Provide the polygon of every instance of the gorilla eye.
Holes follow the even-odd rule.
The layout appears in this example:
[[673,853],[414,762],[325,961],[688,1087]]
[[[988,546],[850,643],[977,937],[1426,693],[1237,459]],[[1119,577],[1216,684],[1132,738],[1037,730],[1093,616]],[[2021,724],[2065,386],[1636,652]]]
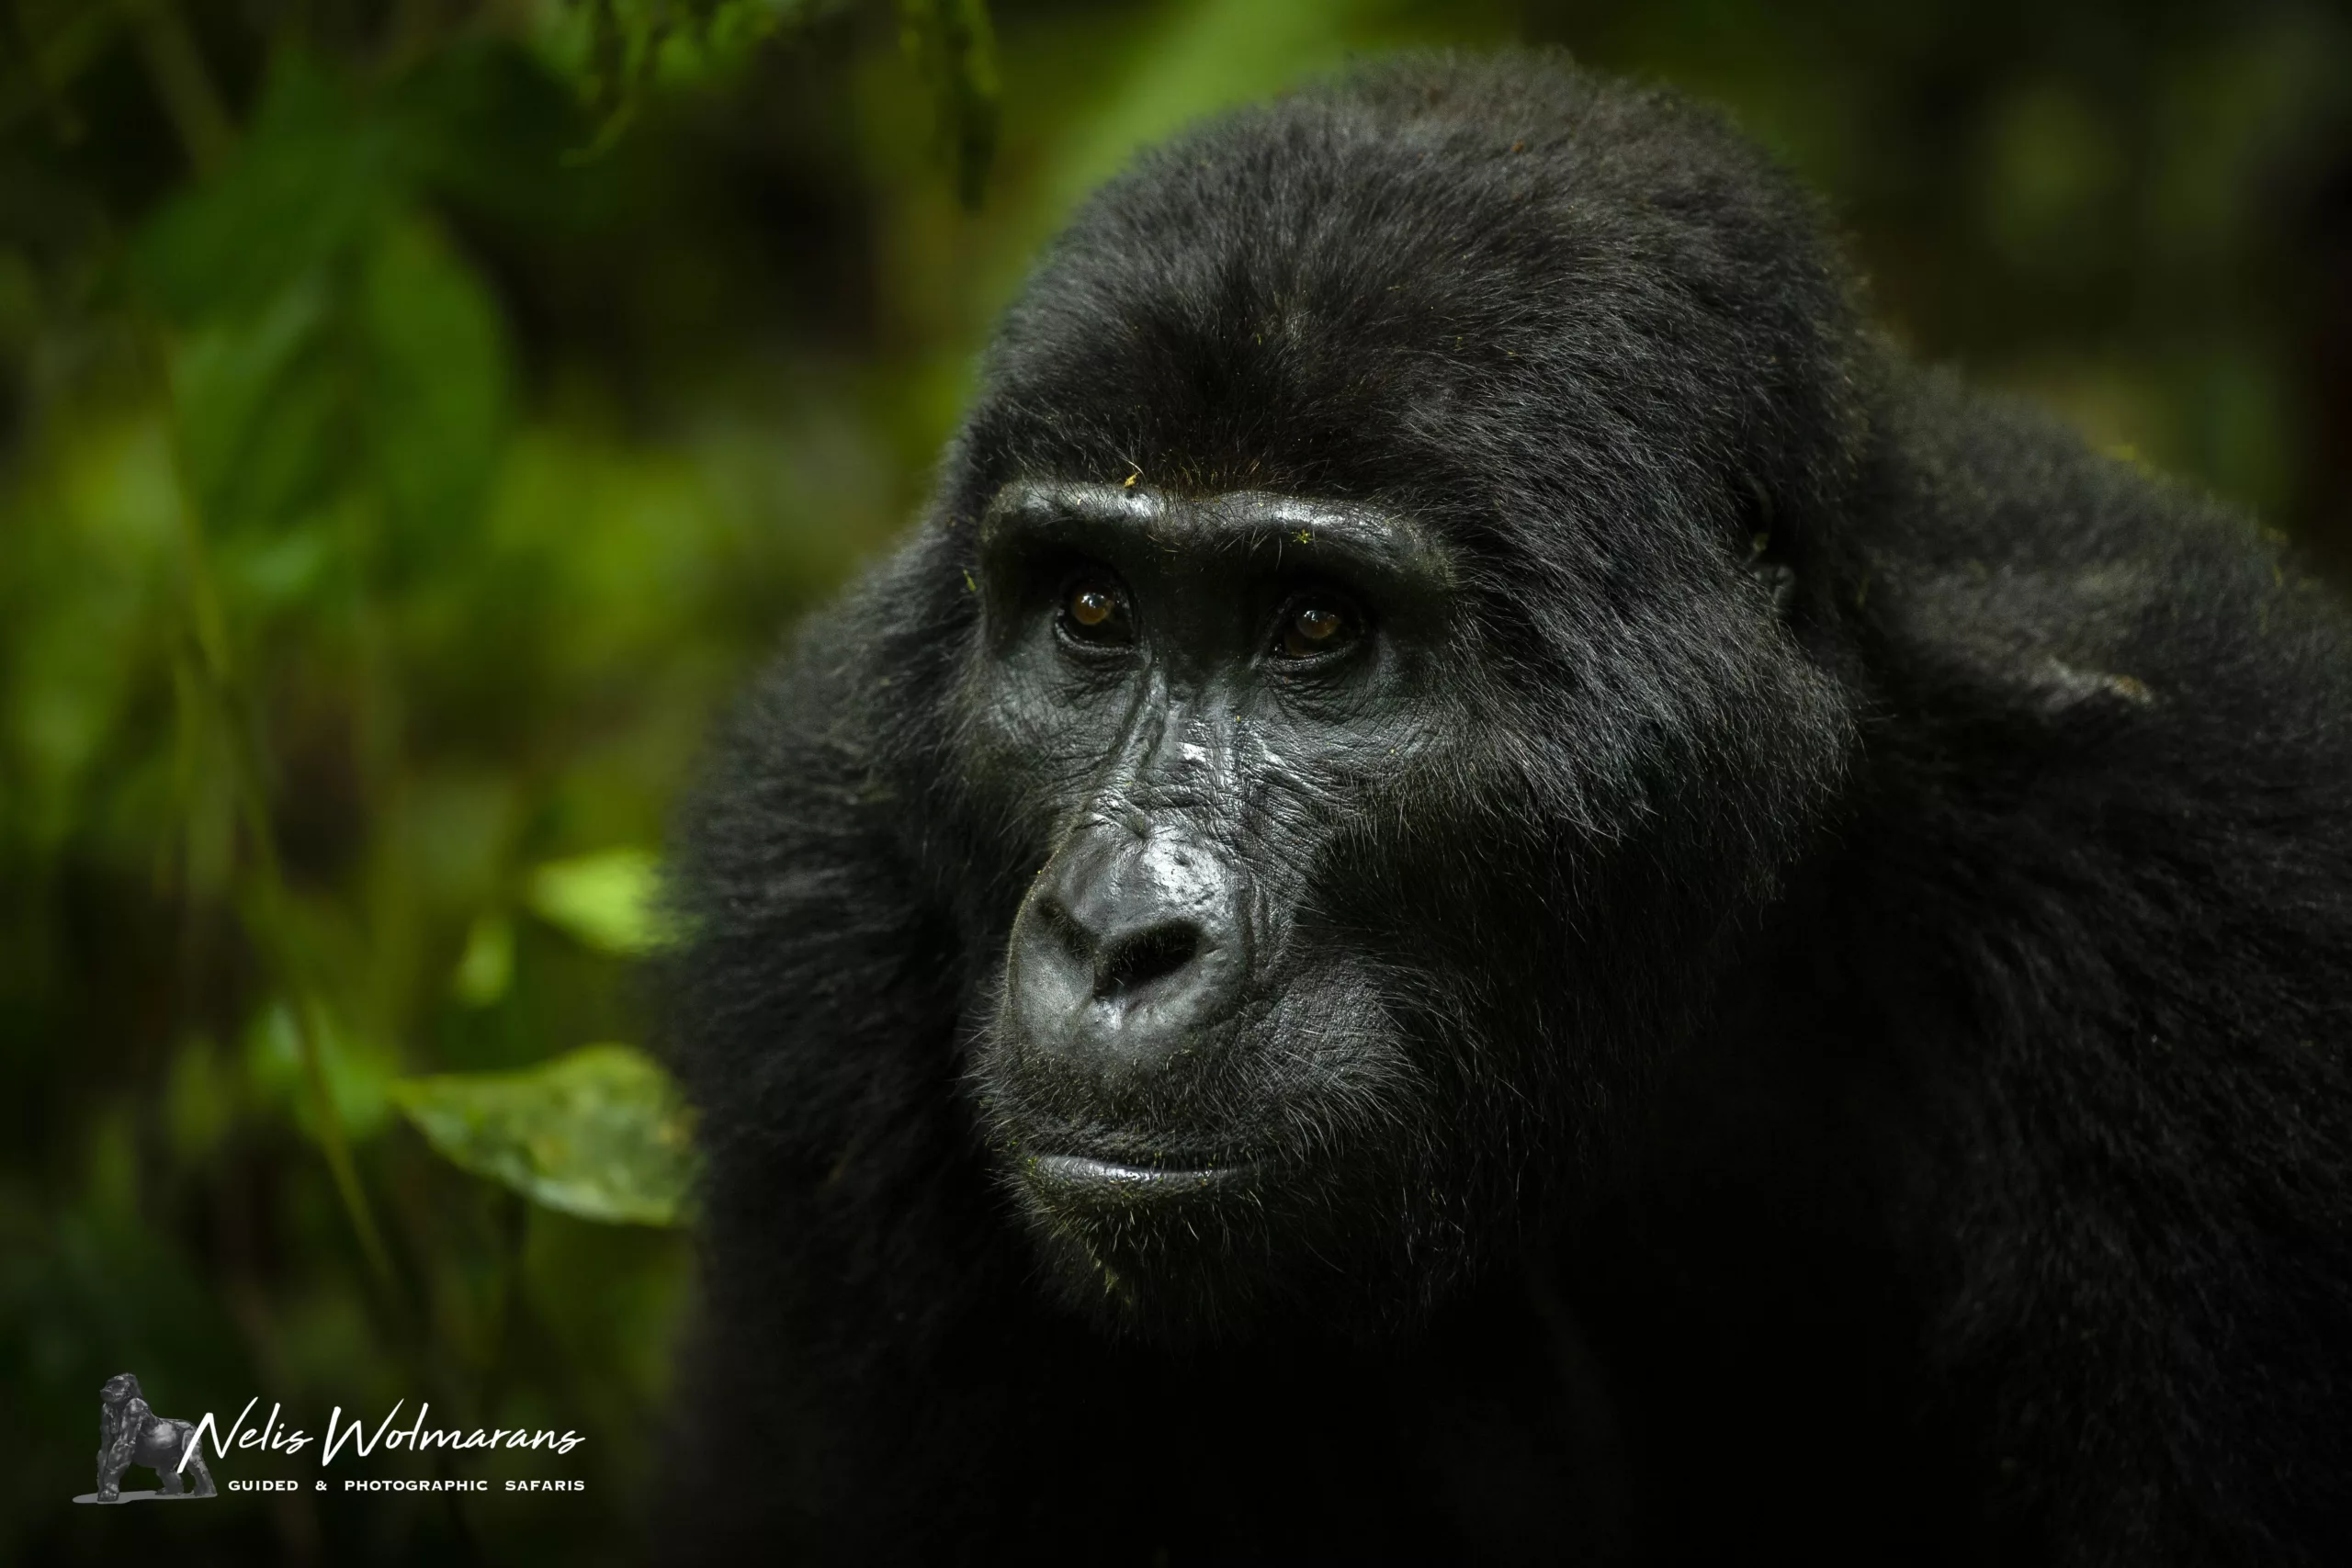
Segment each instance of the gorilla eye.
[[1312,597],[1297,601],[1285,613],[1277,647],[1278,654],[1288,659],[1306,659],[1340,649],[1351,643],[1359,634],[1359,618],[1342,603],[1330,597]]
[[1074,581],[1066,591],[1059,618],[1060,629],[1072,639],[1093,645],[1122,645],[1132,641],[1132,630],[1125,595],[1116,583],[1102,576],[1086,576]]

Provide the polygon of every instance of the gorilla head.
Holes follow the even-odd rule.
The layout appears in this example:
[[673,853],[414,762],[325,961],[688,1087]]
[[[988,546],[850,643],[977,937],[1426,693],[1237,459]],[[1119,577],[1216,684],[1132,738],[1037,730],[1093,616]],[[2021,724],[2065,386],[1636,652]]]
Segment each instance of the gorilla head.
[[[1714,121],[1655,98],[1595,98],[1572,76],[1513,76],[1525,113],[1460,113],[1476,75],[1405,91],[1384,81],[1235,118],[1146,159],[1082,212],[1012,310],[946,477],[933,624],[947,640],[942,813],[968,835],[957,863],[964,952],[978,955],[969,1085],[1017,1203],[1067,1291],[1123,1322],[1182,1333],[1294,1311],[1374,1324],[1425,1301],[1479,1250],[1508,1239],[1606,1146],[1605,1131],[1677,1043],[1727,933],[1765,895],[1840,771],[1849,735],[1844,696],[1800,639],[1816,579],[1807,535],[1851,480],[1846,308],[1803,204],[1775,183],[1717,177],[1737,145]],[[1497,121],[1557,129],[1507,141]]]

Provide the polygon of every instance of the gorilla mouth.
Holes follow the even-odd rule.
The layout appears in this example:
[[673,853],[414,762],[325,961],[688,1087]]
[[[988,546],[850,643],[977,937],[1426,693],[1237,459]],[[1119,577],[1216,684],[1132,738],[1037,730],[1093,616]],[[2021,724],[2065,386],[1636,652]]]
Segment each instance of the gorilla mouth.
[[1102,1199],[1144,1201],[1184,1195],[1214,1193],[1251,1177],[1258,1168],[1253,1165],[1228,1165],[1183,1168],[1139,1165],[1080,1155],[1053,1155],[1037,1157],[1029,1165],[1030,1179],[1050,1195]]

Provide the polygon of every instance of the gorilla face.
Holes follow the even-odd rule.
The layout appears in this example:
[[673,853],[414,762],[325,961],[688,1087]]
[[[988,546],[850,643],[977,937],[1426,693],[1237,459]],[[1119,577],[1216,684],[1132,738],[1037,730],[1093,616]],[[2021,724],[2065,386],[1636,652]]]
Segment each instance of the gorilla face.
[[[1847,385],[1829,275],[1756,268],[1688,215],[1723,192],[1679,189],[1674,167],[1600,158],[1537,180],[1498,147],[1467,184],[1414,133],[1336,107],[1289,131],[1348,175],[1310,187],[1267,178],[1268,160],[1175,152],[1142,164],[1064,236],[1010,316],[943,478],[938,526],[896,592],[929,707],[902,787],[931,808],[917,830],[967,956],[967,1087],[1012,1198],[1061,1285],[1121,1326],[1213,1334],[1291,1314],[1378,1327],[1411,1314],[1583,1185],[1700,1016],[1736,925],[1757,912],[1838,784],[1852,737],[1849,694],[1802,639],[1835,572],[1805,554],[1852,472],[1851,433],[1831,389]],[[1723,367],[1815,367],[1766,383]]]
[[[1485,1253],[1510,1248],[1602,1152],[1595,1143],[1673,1055],[1736,923],[1757,908],[1844,744],[1846,729],[1762,591],[1730,563],[1678,589],[1690,603],[1667,637],[1589,660],[1574,680],[1532,631],[1605,617],[1573,585],[1536,596],[1540,576],[1403,508],[1238,490],[1192,495],[1118,482],[1012,479],[979,510],[972,571],[979,615],[944,712],[950,773],[997,874],[962,880],[1009,891],[967,914],[967,951],[995,957],[975,995],[968,1088],[1003,1180],[1063,1293],[1119,1328],[1186,1338],[1295,1320],[1374,1333],[1420,1312]],[[1727,673],[1688,730],[1641,706],[1647,660]],[[1622,592],[1668,596],[1678,584],[1634,582]]]
[[[1509,940],[1485,932],[1523,876],[1454,842],[1478,812],[1445,814],[1446,832],[1404,830],[1420,799],[1476,800],[1464,784],[1490,768],[1464,739],[1487,732],[1456,555],[1427,526],[1375,509],[1242,491],[1195,499],[1112,484],[1011,482],[981,519],[981,632],[954,706],[958,767],[1033,874],[1001,939],[1002,966],[971,1078],[1008,1186],[1064,1287],[1124,1324],[1197,1334],[1283,1305],[1354,1322],[1425,1294],[1460,1264],[1482,1177],[1542,1091],[1485,1036],[1508,1018],[1483,981]],[[1448,958],[1465,940],[1488,948],[1485,966]]]

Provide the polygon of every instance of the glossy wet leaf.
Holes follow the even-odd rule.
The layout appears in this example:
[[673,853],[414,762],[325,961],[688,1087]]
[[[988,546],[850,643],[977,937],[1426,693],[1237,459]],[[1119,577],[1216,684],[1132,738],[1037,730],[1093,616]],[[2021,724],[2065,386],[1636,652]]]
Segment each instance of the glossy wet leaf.
[[501,1182],[541,1204],[593,1220],[660,1225],[679,1223],[694,1171],[689,1121],[682,1100],[669,1076],[644,1053],[621,1043],[586,1045],[535,1069],[511,1073],[449,1074],[402,1079],[392,1086],[392,1100],[438,1152],[462,1168]]

